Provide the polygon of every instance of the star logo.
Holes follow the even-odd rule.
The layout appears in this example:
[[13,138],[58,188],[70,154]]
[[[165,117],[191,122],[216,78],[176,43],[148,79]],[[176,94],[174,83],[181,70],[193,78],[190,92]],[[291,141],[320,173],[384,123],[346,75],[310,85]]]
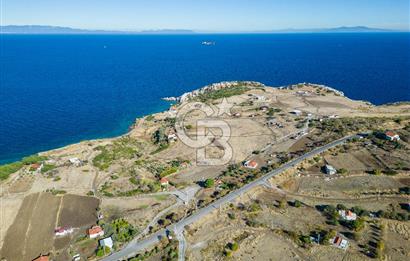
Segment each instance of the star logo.
[[215,106],[218,107],[218,111],[217,116],[221,116],[225,114],[228,115],[230,115],[230,111],[233,106],[233,104],[229,103],[226,98],[223,98],[222,102],[219,104]]

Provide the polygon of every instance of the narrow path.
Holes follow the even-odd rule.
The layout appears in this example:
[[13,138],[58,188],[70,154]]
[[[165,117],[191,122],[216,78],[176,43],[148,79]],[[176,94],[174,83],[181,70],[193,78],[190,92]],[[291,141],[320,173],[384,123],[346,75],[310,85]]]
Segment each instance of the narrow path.
[[184,238],[183,231],[182,231],[176,235],[178,240],[178,261],[185,261],[186,243],[185,236]]

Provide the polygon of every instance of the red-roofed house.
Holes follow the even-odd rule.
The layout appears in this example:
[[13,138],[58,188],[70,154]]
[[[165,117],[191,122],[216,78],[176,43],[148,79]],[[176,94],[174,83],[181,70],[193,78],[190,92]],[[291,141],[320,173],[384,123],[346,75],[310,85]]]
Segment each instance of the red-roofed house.
[[257,168],[258,164],[257,162],[253,160],[248,160],[250,161],[246,161],[244,164],[245,167],[253,169]]
[[160,179],[161,186],[165,186],[169,185],[169,180],[166,178],[164,177]]
[[385,138],[388,140],[392,141],[396,141],[400,140],[400,139],[399,135],[392,131],[387,131],[383,134],[385,134]]
[[97,225],[95,226],[94,226],[89,229],[88,229],[87,233],[91,239],[101,236],[105,235],[104,234],[104,230],[99,226]]
[[40,171],[42,167],[42,164],[36,163],[34,163],[30,165],[30,171]]
[[357,215],[353,212],[349,210],[339,210],[339,215],[340,215],[342,219],[350,221],[353,221],[357,219]]
[[348,247],[349,242],[345,239],[340,236],[336,236],[336,237],[330,240],[330,241],[334,246],[344,250],[346,250]]
[[40,255],[40,256],[32,260],[35,261],[49,261],[49,257],[45,255]]

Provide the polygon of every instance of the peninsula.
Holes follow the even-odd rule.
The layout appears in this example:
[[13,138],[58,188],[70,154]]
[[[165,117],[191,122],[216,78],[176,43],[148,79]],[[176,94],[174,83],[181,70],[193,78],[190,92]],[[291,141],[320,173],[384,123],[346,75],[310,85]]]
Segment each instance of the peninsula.
[[44,256],[57,260],[223,260],[231,257],[235,260],[265,260],[279,256],[285,260],[372,260],[383,257],[393,260],[409,259],[410,212],[410,103],[400,103],[377,106],[365,101],[351,100],[342,92],[327,86],[305,83],[273,88],[253,81],[232,81],[212,84],[176,97],[163,98],[174,102],[168,110],[136,119],[129,132],[116,138],[85,141],[24,158],[20,161],[0,166],[2,217],[0,240],[0,257],[9,260],[32,260]]

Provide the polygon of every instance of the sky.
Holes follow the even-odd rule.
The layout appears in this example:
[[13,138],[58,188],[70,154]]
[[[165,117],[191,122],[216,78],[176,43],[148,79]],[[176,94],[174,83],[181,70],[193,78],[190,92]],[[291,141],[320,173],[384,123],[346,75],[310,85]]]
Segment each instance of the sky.
[[324,28],[344,26],[355,26],[360,25],[372,27],[401,30],[409,30],[410,0],[247,0],[63,0],[0,0],[1,8],[0,25],[44,25],[65,26],[84,29],[128,30],[186,29],[201,31],[257,31],[287,29],[291,28],[298,29]]

